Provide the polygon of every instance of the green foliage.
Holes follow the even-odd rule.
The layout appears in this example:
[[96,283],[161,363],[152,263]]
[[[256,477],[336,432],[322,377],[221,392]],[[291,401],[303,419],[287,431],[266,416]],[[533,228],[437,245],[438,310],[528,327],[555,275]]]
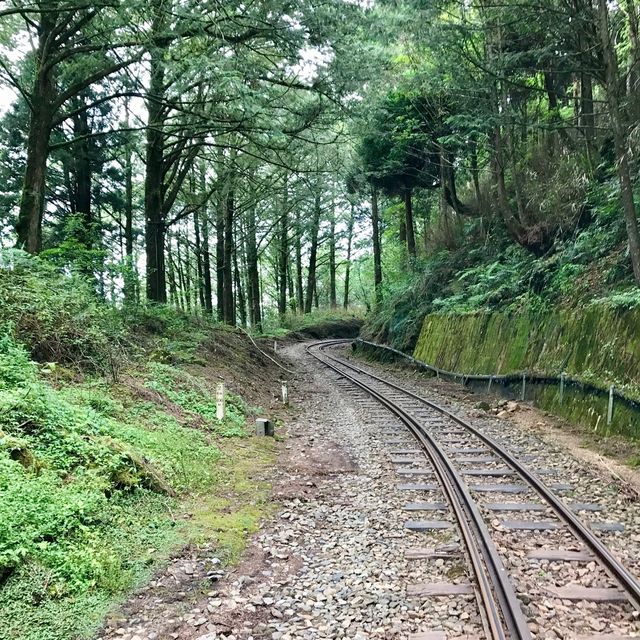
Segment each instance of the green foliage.
[[224,330],[225,326],[212,317],[199,317],[188,314],[168,305],[147,304],[149,305],[125,305],[121,314],[128,332],[134,336],[146,338],[149,342],[146,351],[151,353],[152,359],[169,364],[197,364],[202,362],[198,354],[199,349],[210,338],[212,330]]
[[[614,183],[605,182],[599,186],[590,188],[582,223],[571,236],[559,236],[550,252],[538,257],[511,242],[498,228],[492,229],[483,239],[474,220],[466,222],[460,245],[451,249],[434,244],[431,255],[419,261],[414,272],[408,272],[399,266],[386,270],[391,276],[386,284],[385,299],[366,320],[365,335],[388,342],[399,349],[411,350],[415,347],[423,318],[430,313],[466,314],[481,311],[543,311],[558,307],[565,308],[591,304],[594,300],[614,308],[632,308],[636,305],[637,289],[631,286],[632,277],[625,249],[624,225],[620,221],[615,202],[617,191]],[[402,264],[402,257],[393,255],[393,240],[389,238],[387,252],[392,267]]]
[[[144,376],[133,388],[143,390],[146,381],[154,401],[140,399],[131,386],[111,386],[99,380],[53,387],[45,379],[56,371],[48,366],[38,367],[7,326],[0,334],[0,522],[0,638],[13,638],[28,617],[37,625],[22,637],[40,638],[39,633],[46,627],[48,638],[67,639],[71,628],[90,630],[113,597],[126,591],[161,557],[160,551],[175,543],[179,531],[169,514],[178,506],[176,494],[210,493],[223,479],[221,450],[212,442],[211,431],[224,436],[245,435],[244,424],[248,407],[238,396],[229,396],[227,421],[219,425],[215,419],[215,404],[207,387],[193,375],[156,362],[149,365]],[[239,544],[237,537],[229,533],[234,545]],[[172,412],[169,401],[180,408]]]
[[181,370],[159,363],[151,363],[147,369],[149,378],[146,383],[147,387],[162,394],[193,417],[198,418],[208,428],[225,437],[246,436],[245,423],[245,416],[249,412],[249,408],[239,396],[226,392],[226,413],[224,421],[218,421],[216,399],[214,393],[206,387],[201,380],[185,371]]
[[607,307],[614,309],[627,310],[634,309],[640,306],[640,288],[635,287],[622,291],[614,292],[604,297],[598,299],[595,303],[604,305]]
[[33,358],[40,362],[54,362],[115,375],[123,359],[126,336],[124,325],[116,310],[100,301],[84,278],[60,272],[55,266],[41,259],[33,258],[22,252],[2,250],[0,254],[0,326],[10,323],[18,340],[26,345]]
[[418,186],[432,187],[438,182],[440,174],[439,159],[436,141],[438,135],[441,131],[444,112],[438,98],[422,95],[418,92],[394,90],[387,94],[375,110],[368,132],[364,135],[358,151],[366,177],[373,184],[392,194],[401,194]]

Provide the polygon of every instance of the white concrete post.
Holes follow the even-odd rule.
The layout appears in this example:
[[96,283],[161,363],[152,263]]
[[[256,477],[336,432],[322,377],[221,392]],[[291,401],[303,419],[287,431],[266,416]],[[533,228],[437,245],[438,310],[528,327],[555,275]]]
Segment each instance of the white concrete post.
[[224,382],[217,383],[216,398],[216,416],[218,421],[224,421],[226,414],[226,408],[225,389]]
[[609,426],[612,422],[613,415],[614,395],[614,385],[612,384],[609,389],[609,399],[607,417],[607,423]]

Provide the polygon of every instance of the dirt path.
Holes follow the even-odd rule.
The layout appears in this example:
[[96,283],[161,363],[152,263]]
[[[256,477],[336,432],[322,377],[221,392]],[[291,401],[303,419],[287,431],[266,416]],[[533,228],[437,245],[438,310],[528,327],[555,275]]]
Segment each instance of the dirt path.
[[[405,530],[407,496],[396,490],[397,476],[382,441],[381,428],[390,417],[355,394],[346,392],[333,377],[306,356],[303,344],[287,346],[283,353],[297,373],[290,386],[291,407],[282,416],[287,423],[279,449],[279,461],[272,478],[275,515],[253,539],[240,564],[229,570],[218,566],[213,548],[206,546],[188,550],[112,616],[99,640],[154,640],[160,638],[196,640],[267,638],[273,640],[348,638],[407,638],[430,629],[439,629],[450,638],[484,637],[474,596],[423,599],[407,598],[406,585],[411,582],[468,581],[464,560],[411,563],[403,555],[408,546],[424,546],[424,535]],[[624,536],[613,539],[613,546],[624,556],[640,558],[640,511],[624,491],[611,491],[614,482],[601,483],[600,496],[628,529]],[[455,403],[472,415],[476,401],[459,388],[435,388],[403,371],[396,374],[405,383]],[[598,477],[597,460],[585,459],[590,465],[580,464],[557,437],[547,454],[564,457],[578,485],[583,477]],[[533,430],[550,439],[553,429],[542,416],[534,415],[539,424],[533,429],[530,412],[526,408],[498,420],[529,436]],[[553,608],[541,612],[532,605],[529,615],[542,637],[574,637],[554,634],[545,617],[557,615]],[[444,532],[431,537],[428,544],[455,547],[459,542],[455,534]],[[595,615],[585,618],[586,629],[600,633],[609,623]]]

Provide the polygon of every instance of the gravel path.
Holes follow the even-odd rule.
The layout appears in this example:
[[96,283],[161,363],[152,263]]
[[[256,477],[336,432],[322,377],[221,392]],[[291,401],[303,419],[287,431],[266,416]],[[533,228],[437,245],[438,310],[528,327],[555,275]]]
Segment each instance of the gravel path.
[[[177,560],[172,570],[185,584],[162,575],[143,590],[146,607],[133,619],[117,620],[100,636],[101,640],[153,640],[157,638],[212,640],[219,638],[289,640],[393,638],[418,640],[422,638],[485,638],[479,610],[474,594],[431,597],[413,597],[411,588],[421,584],[444,583],[464,586],[473,583],[452,515],[439,488],[412,491],[401,485],[435,482],[419,473],[428,471],[425,460],[410,452],[417,448],[405,428],[383,408],[308,357],[300,343],[281,352],[299,372],[290,386],[291,404],[278,468],[275,472],[273,499],[280,505],[276,516],[257,534],[239,567],[211,575],[212,548]],[[575,548],[562,530],[523,532],[503,527],[503,515],[483,509],[510,574],[516,582],[535,638],[584,638],[640,637],[640,623],[628,604],[574,603],[545,595],[545,588],[574,583],[586,586],[610,586],[609,578],[593,563],[532,562],[525,554],[533,547]],[[497,418],[477,411],[474,400],[458,387],[437,387],[403,372],[394,372],[399,382],[445,404],[450,404],[548,473],[549,482],[572,484],[566,500],[601,504],[602,511],[580,513],[588,521],[623,523],[624,531],[598,533],[637,574],[640,561],[640,507],[620,483],[574,458],[568,451],[545,443],[507,417]],[[531,501],[532,495],[495,494],[477,495],[479,503]],[[405,525],[409,519],[438,521],[443,528],[414,532]],[[405,509],[408,502],[440,503],[437,510],[412,514]],[[551,511],[509,514],[520,519],[554,521]],[[415,551],[426,549],[439,557],[415,559]],[[471,461],[468,467],[491,469],[501,465]],[[477,482],[510,483],[513,478],[479,478]]]

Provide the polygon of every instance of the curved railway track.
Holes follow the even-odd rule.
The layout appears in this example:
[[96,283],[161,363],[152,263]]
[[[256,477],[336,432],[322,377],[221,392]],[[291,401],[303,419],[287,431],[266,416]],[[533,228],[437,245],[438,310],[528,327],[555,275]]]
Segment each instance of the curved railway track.
[[[623,566],[603,543],[548,485],[497,441],[467,421],[446,408],[340,358],[326,353],[327,348],[347,344],[349,340],[333,340],[307,346],[307,353],[347,381],[367,394],[394,415],[409,430],[427,456],[457,522],[477,585],[476,596],[480,606],[487,637],[494,639],[525,639],[533,637],[521,607],[516,590],[506,571],[491,534],[478,505],[464,479],[464,471],[457,468],[438,440],[413,408],[420,406],[436,412],[480,442],[509,467],[509,473],[517,474],[552,510],[577,541],[589,551],[636,609],[640,611],[640,585],[635,577]],[[413,407],[407,408],[408,401]]]

